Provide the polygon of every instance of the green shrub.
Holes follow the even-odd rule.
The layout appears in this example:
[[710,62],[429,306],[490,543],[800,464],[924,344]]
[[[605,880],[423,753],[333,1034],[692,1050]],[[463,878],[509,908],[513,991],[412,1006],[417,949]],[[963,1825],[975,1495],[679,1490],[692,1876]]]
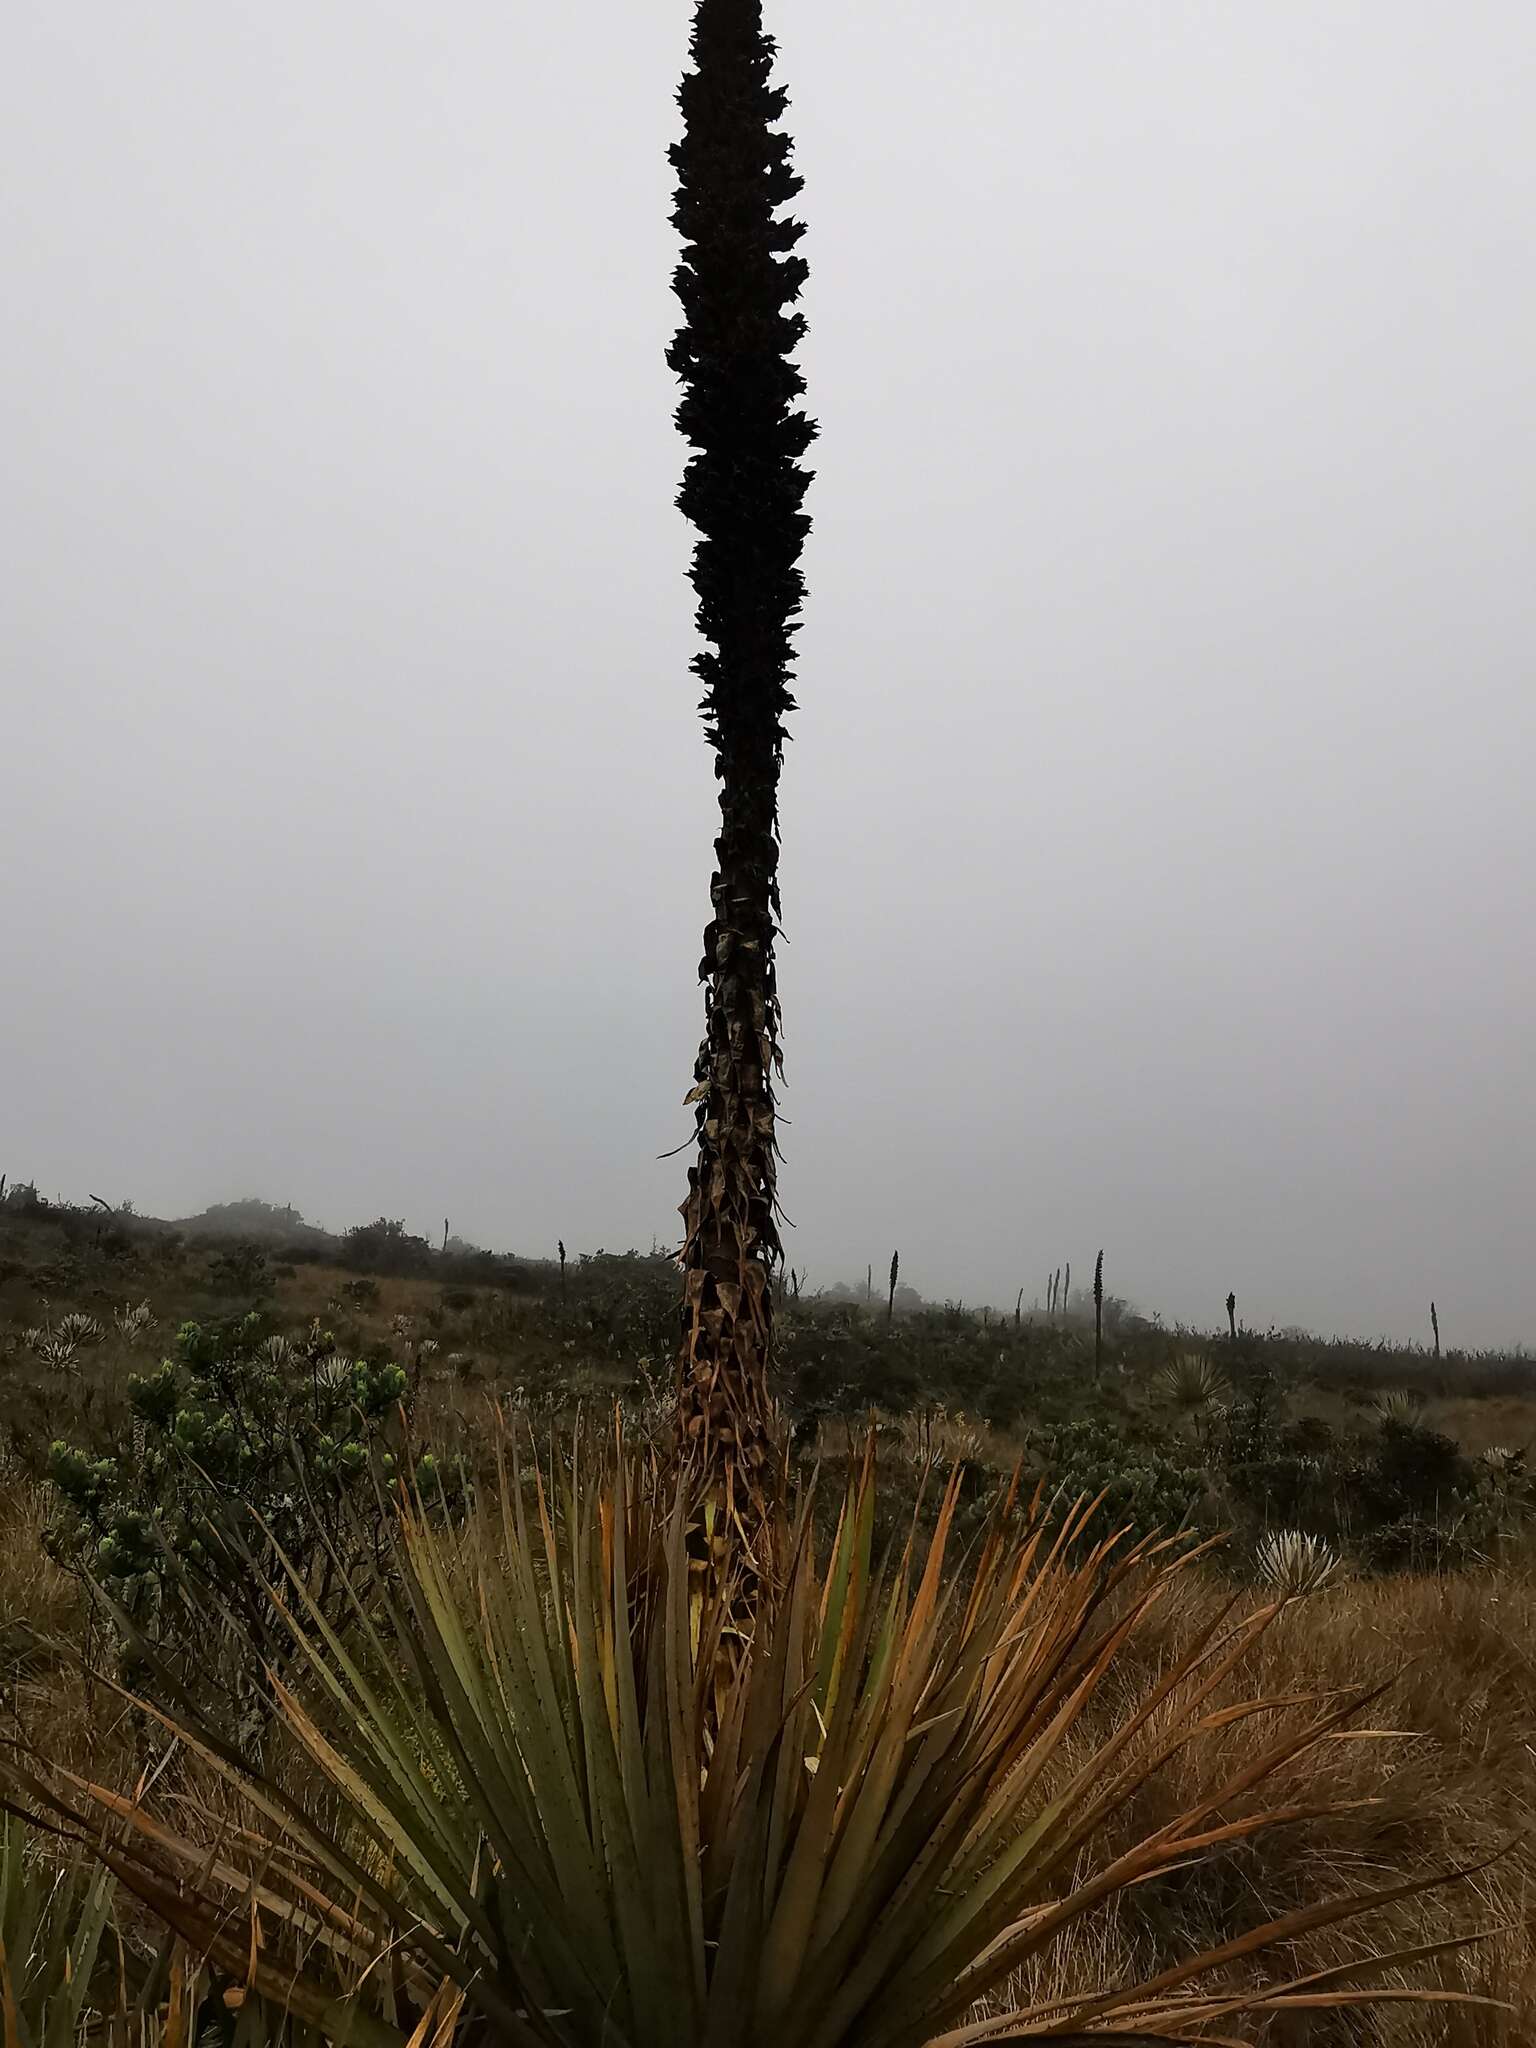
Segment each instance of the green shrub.
[[1390,1522],[1381,1523],[1365,1531],[1356,1547],[1361,1561],[1369,1570],[1383,1573],[1406,1572],[1418,1574],[1460,1572],[1486,1561],[1470,1529],[1432,1519],[1409,1514]]
[[1476,1495],[1477,1476],[1453,1439],[1414,1422],[1389,1418],[1382,1422],[1373,1444],[1351,1474],[1351,1488],[1359,1509],[1376,1525],[1413,1519],[1430,1521]]
[[397,1277],[423,1273],[433,1267],[434,1253],[426,1239],[407,1231],[402,1220],[381,1217],[371,1223],[352,1227],[343,1236],[340,1256],[341,1264],[363,1274]]
[[[53,1444],[48,1469],[56,1501],[48,1545],[57,1562],[94,1582],[112,1605],[131,1671],[138,1673],[137,1636],[167,1659],[203,1708],[216,1704],[247,1726],[265,1690],[259,1674],[263,1658],[281,1662],[291,1645],[265,1588],[282,1552],[329,1619],[340,1615],[340,1576],[362,1572],[375,1546],[373,1490],[396,1475],[410,1392],[405,1371],[391,1360],[343,1358],[318,1323],[298,1342],[267,1334],[263,1317],[254,1313],[219,1325],[183,1324],[174,1357],[129,1383],[130,1433],[110,1456],[60,1441]],[[443,1487],[435,1464],[424,1460],[416,1475],[434,1497]],[[221,1648],[227,1635],[249,1650],[230,1670]]]
[[1076,1499],[1105,1497],[1098,1523],[1104,1526],[1129,1526],[1139,1535],[1157,1529],[1169,1531],[1198,1523],[1200,1508],[1210,1492],[1210,1478],[1203,1467],[1188,1462],[1184,1446],[1152,1434],[1134,1440],[1100,1418],[1081,1417],[1044,1431],[1038,1447],[1040,1466],[1064,1513]]
[[209,1265],[209,1286],[217,1293],[255,1302],[269,1298],[275,1290],[275,1278],[270,1269],[267,1254],[260,1246],[249,1242],[238,1242],[219,1251]]

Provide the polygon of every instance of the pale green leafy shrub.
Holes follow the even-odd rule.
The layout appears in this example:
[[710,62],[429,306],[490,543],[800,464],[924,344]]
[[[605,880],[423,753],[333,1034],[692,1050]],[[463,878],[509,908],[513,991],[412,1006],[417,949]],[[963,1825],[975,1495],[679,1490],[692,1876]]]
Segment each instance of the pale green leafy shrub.
[[[248,1722],[263,1660],[282,1659],[290,1647],[265,1589],[282,1555],[307,1584],[323,1616],[340,1616],[342,1574],[365,1577],[377,1543],[377,1490],[393,1483],[405,1454],[409,1375],[391,1359],[346,1358],[318,1323],[296,1342],[269,1335],[257,1312],[219,1325],[183,1324],[173,1358],[129,1382],[130,1431],[109,1456],[56,1441],[47,1468],[56,1499],[48,1546],[58,1562],[92,1581],[108,1604],[135,1674],[152,1646],[204,1707],[214,1698]],[[432,1463],[419,1463],[414,1475],[431,1497],[444,1492],[443,1476]],[[226,1645],[233,1640],[244,1646],[231,1670]]]

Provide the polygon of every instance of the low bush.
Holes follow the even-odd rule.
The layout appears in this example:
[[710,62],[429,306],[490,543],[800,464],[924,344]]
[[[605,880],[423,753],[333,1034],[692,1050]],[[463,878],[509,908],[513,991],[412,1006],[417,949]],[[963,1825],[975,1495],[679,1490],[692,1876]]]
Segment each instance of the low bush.
[[339,1257],[342,1266],[363,1274],[398,1277],[422,1274],[431,1269],[435,1255],[426,1239],[407,1231],[402,1220],[380,1217],[371,1223],[352,1227],[343,1235]]
[[[174,1357],[129,1382],[130,1431],[108,1456],[63,1440],[54,1443],[47,1468],[56,1501],[47,1543],[56,1562],[97,1586],[112,1613],[128,1673],[141,1681],[151,1665],[170,1671],[199,1706],[247,1736],[259,1725],[267,1690],[262,1667],[285,1662],[292,1645],[264,1589],[280,1557],[288,1559],[323,1618],[339,1619],[346,1579],[366,1578],[377,1549],[374,1491],[400,1470],[411,1389],[404,1368],[386,1358],[353,1359],[337,1354],[331,1334],[317,1325],[295,1342],[271,1333],[260,1313],[220,1323],[183,1325]],[[444,1486],[434,1461],[420,1464],[416,1476],[435,1494]]]

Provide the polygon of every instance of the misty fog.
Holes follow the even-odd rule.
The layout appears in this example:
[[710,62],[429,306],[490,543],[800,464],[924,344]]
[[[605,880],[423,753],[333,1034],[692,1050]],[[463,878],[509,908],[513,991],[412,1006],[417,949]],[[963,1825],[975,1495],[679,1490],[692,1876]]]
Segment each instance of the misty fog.
[[[1249,1323],[1426,1337],[1431,1294],[1451,1345],[1536,1337],[1536,972],[1530,938],[1536,753],[1536,11],[1516,0],[1243,6],[1139,0],[771,0],[805,194],[813,536],[783,808],[784,1199],[811,1288],[889,1262],[926,1295],[1008,1303],[1068,1258],[1144,1308],[1214,1327],[1231,1286]],[[0,727],[0,1171],[171,1216],[255,1192],[336,1227],[382,1213],[531,1254],[671,1240],[686,1141],[716,798],[688,662],[696,644],[667,342],[677,324],[669,163],[689,8],[278,0],[10,0],[3,40]]]

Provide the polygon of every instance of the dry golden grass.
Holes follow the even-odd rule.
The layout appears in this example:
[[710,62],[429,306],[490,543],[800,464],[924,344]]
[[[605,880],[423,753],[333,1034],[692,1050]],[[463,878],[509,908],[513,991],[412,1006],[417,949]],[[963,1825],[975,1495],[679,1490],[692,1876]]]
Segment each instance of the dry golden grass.
[[0,1454],[0,1631],[8,1641],[29,1629],[51,1634],[77,1632],[83,1606],[77,1585],[46,1556],[42,1541],[46,1512],[46,1488]]
[[299,1324],[319,1317],[323,1324],[341,1317],[359,1327],[371,1340],[387,1335],[397,1314],[419,1319],[441,1299],[442,1283],[431,1278],[383,1277],[376,1280],[377,1298],[362,1308],[349,1301],[345,1290],[358,1276],[338,1268],[318,1265],[299,1267],[282,1280],[276,1299],[284,1322]]
[[45,1487],[7,1461],[0,1464],[0,1707],[7,1721],[19,1720],[53,1759],[80,1763],[116,1752],[125,1755],[123,1715],[100,1686],[84,1680],[77,1666],[79,1651],[93,1646],[89,1606],[80,1585],[50,1561],[42,1544],[48,1507]]
[[1519,1395],[1498,1395],[1479,1398],[1428,1401],[1424,1414],[1428,1426],[1454,1438],[1468,1451],[1474,1454],[1493,1446],[1504,1446],[1536,1452],[1536,1402]]
[[[1292,1780],[1298,1800],[1357,1800],[1360,1808],[1348,1817],[1269,1836],[1131,1897],[1078,1941],[1068,1965],[1082,1984],[1143,1972],[1306,1902],[1499,1859],[1457,1886],[1400,1902],[1365,1923],[1370,1942],[1386,1950],[1497,1927],[1495,1938],[1432,1969],[1428,1981],[1505,2000],[1514,2011],[1398,2004],[1371,2011],[1310,2016],[1303,2031],[1276,2029],[1269,2039],[1321,2048],[1347,2043],[1413,2048],[1442,2044],[1512,2048],[1536,2039],[1536,1857],[1536,1580],[1527,1573],[1348,1583],[1297,1603],[1255,1648],[1231,1696],[1283,1695],[1316,1684],[1351,1692],[1382,1688],[1367,1725],[1404,1732],[1383,1740],[1337,1739],[1314,1750]],[[1127,1840],[1175,1815],[1213,1775],[1268,1746],[1275,1724],[1245,1720],[1182,1754],[1122,1820]],[[1170,1647],[1231,1593],[1212,1577],[1189,1585],[1165,1610],[1149,1647]],[[1296,1969],[1323,1968],[1363,1949],[1359,1930],[1332,1932],[1297,1944]],[[1145,1666],[1121,1672],[1127,1698],[1150,1675]]]
[[[1418,1408],[1418,1419],[1426,1427],[1454,1438],[1470,1455],[1495,1445],[1524,1447],[1536,1454],[1536,1400],[1521,1394],[1497,1394],[1449,1398],[1429,1397]],[[1361,1421],[1374,1419],[1371,1400],[1365,1393],[1314,1384],[1291,1389],[1294,1407],[1338,1427],[1357,1426]]]

